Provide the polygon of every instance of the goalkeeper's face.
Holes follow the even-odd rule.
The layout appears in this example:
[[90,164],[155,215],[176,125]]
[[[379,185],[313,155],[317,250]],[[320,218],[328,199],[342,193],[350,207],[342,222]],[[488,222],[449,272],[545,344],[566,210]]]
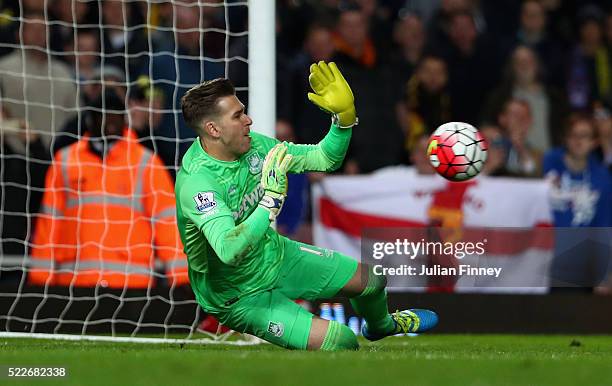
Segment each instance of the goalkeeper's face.
[[235,95],[220,98],[218,102],[219,113],[218,117],[215,121],[220,141],[226,152],[232,155],[237,159],[243,154],[249,151],[251,146],[250,127],[252,123],[251,118],[246,113],[245,107]]

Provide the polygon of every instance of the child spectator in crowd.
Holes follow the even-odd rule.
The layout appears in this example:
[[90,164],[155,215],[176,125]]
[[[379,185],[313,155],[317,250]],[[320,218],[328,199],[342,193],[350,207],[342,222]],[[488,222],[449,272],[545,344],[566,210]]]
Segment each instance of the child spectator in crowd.
[[596,142],[596,131],[593,121],[588,115],[578,114],[571,117],[565,137],[566,147],[554,149],[547,153],[544,162],[544,170],[551,185],[550,203],[553,210],[555,231],[555,253],[551,266],[552,287],[566,287],[558,291],[569,291],[590,292],[595,288],[610,289],[600,285],[601,281],[605,279],[609,271],[609,248],[610,240],[608,231],[593,227],[610,227],[612,223],[612,183],[609,172],[592,152]]
[[575,115],[571,117],[565,137],[566,145],[562,148],[557,148],[548,152],[544,159],[544,174],[553,184],[552,206],[554,210],[554,224],[558,227],[608,227],[612,225],[611,218],[612,214],[610,205],[612,198],[611,182],[609,173],[603,165],[592,152],[596,144],[596,131],[593,121],[587,115]]

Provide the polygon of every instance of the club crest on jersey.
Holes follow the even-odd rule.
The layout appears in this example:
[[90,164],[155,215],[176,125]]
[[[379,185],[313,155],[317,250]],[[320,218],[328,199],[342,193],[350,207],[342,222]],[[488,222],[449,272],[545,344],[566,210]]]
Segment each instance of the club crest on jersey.
[[277,337],[281,337],[283,335],[284,331],[284,327],[282,323],[270,321],[268,327],[268,332]]
[[246,160],[248,164],[250,173],[255,175],[260,173],[262,169],[263,163],[262,159],[259,155],[259,154],[255,152],[247,156]]
[[192,197],[196,203],[196,208],[199,212],[204,213],[208,212],[214,209],[218,205],[214,199],[214,192],[199,192]]

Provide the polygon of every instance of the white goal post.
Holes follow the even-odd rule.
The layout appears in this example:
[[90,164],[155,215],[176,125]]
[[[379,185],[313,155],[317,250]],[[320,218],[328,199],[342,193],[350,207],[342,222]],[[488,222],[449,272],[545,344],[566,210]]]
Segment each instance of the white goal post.
[[249,113],[254,123],[254,130],[273,137],[275,133],[276,109],[276,67],[275,6],[276,0],[249,0],[249,87]]

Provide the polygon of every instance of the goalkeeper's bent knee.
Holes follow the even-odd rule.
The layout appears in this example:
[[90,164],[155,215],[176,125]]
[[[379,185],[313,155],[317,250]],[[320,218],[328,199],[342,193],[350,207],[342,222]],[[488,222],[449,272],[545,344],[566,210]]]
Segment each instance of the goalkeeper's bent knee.
[[376,275],[373,270],[371,266],[367,265],[363,265],[361,268],[367,270],[367,281],[366,286],[362,292],[356,297],[364,297],[383,292],[387,284],[387,281],[385,275]]
[[328,327],[327,332],[320,349],[322,351],[358,350],[359,346],[357,338],[350,328],[336,321],[330,321]]

